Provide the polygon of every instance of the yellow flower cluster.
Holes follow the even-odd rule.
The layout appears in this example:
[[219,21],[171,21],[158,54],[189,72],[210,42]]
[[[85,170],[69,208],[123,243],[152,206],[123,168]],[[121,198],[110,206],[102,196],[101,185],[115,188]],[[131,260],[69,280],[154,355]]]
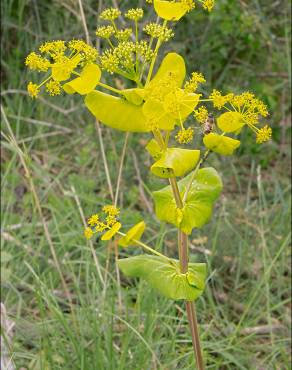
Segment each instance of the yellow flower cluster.
[[99,17],[104,20],[113,21],[118,18],[121,14],[121,13],[118,9],[114,8],[107,8],[101,13]]
[[143,17],[144,13],[143,9],[141,8],[137,8],[135,9],[130,9],[125,13],[125,17],[131,20],[136,21],[140,20]]
[[120,211],[118,208],[112,205],[107,205],[109,206],[104,206],[102,209],[103,214],[95,214],[90,217],[87,221],[88,227],[85,228],[84,232],[84,236],[88,239],[90,239],[93,235],[97,233],[101,233],[105,230],[111,230],[115,225],[119,224],[118,229],[120,225],[117,220],[117,216],[119,215]]
[[41,86],[46,85],[46,91],[52,96],[61,94],[61,86],[60,81],[64,81],[70,78],[71,75],[77,67],[82,67],[86,64],[96,61],[97,55],[98,55],[97,50],[86,43],[82,40],[72,40],[66,44],[64,41],[58,40],[54,41],[46,42],[39,47],[40,52],[46,56],[42,56],[32,51],[25,59],[25,65],[29,68],[41,72],[46,72],[50,69],[51,75],[38,85],[31,82],[28,83],[27,90],[29,95],[34,98],[38,96]]
[[191,78],[185,83],[184,88],[186,92],[190,92],[191,93],[195,91],[201,83],[205,83],[206,81],[202,73],[197,72],[193,72]]
[[224,104],[230,103],[232,100],[234,96],[235,95],[231,93],[226,95],[222,95],[220,91],[214,89],[210,96],[209,97],[213,102],[213,106],[216,108],[220,109],[226,105]]
[[272,136],[272,129],[267,125],[257,131],[256,139],[256,143],[260,144],[262,143],[270,140]]
[[34,52],[32,52],[26,57],[25,62],[25,64],[29,69],[34,70],[41,72],[46,72],[49,68],[51,64],[50,63],[48,60],[42,57]]
[[40,91],[40,90],[37,84],[35,84],[31,82],[29,82],[28,86],[27,84],[27,89],[28,93],[32,98],[36,98],[38,95]]
[[166,27],[159,24],[153,23],[148,23],[143,29],[144,32],[153,38],[156,38],[160,40],[161,41],[166,42],[171,38],[175,35],[174,34],[172,30]]
[[51,96],[60,95],[61,93],[61,86],[59,81],[56,81],[52,79],[46,84],[46,90],[49,94]]
[[96,36],[107,39],[111,37],[114,33],[115,35],[115,30],[113,26],[109,25],[110,26],[102,26],[97,28],[96,31]]
[[198,109],[194,111],[194,116],[196,120],[200,123],[204,123],[207,119],[209,114],[207,108],[204,106],[202,106],[198,108]]
[[112,73],[122,71],[130,72],[134,71],[136,55],[141,59],[145,61],[149,61],[153,56],[153,51],[149,50],[148,45],[146,41],[135,42],[127,41],[123,41],[118,44],[115,48],[106,50],[100,57],[100,61],[102,69],[103,69],[112,74]]
[[192,141],[193,139],[194,133],[194,129],[190,128],[192,127],[187,128],[188,129],[183,128],[179,131],[175,137],[176,141],[181,144],[186,144]]
[[181,3],[186,11],[189,12],[195,8],[195,2],[192,0],[181,0]]
[[130,37],[132,33],[132,29],[128,28],[124,28],[126,29],[119,30],[114,34],[115,38],[119,41],[127,41]]
[[212,11],[213,8],[215,4],[215,1],[213,0],[204,0],[202,4],[204,9],[208,10],[209,12]]

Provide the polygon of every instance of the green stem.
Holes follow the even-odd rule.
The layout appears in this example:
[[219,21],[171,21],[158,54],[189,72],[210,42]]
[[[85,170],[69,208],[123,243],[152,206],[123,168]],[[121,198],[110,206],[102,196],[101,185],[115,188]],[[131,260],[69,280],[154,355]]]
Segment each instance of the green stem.
[[193,182],[198,172],[198,171],[201,167],[207,158],[210,152],[210,150],[207,150],[204,155],[199,162],[194,170],[190,180],[188,184],[187,183],[187,187],[183,197],[183,202],[184,204],[186,200],[189,192],[191,188]]
[[[131,239],[133,243],[134,243],[140,246],[151,253],[156,255],[169,261],[173,261],[172,260],[159,252],[150,247],[144,243],[140,241],[135,239]],[[126,236],[126,234],[119,231],[116,233],[122,236]]]
[[[158,38],[157,43],[154,51],[154,55],[152,59],[148,74],[145,85],[150,81],[153,71],[155,63],[158,53],[158,51],[162,43],[163,42],[159,39]],[[164,20],[163,27],[165,27],[167,23],[167,20]]]
[[[186,300],[186,306],[188,321],[191,333],[193,347],[198,370],[204,370],[203,358],[201,349],[200,342],[198,326],[196,318],[195,307],[194,303]],[[183,232],[179,229],[178,236],[178,245],[179,253],[180,267],[181,273],[185,274],[188,270],[188,236]],[[169,178],[169,180],[177,207],[177,208],[183,209],[183,201],[180,194],[176,178]],[[163,150],[165,147],[165,143],[162,136],[160,131],[156,129],[153,133],[157,141]],[[197,167],[199,170],[199,163]],[[207,156],[205,154],[204,158]]]
[[100,86],[104,88],[114,92],[118,94],[123,95],[123,92],[122,94],[121,90],[114,88],[106,84],[100,82],[99,81],[98,86]]

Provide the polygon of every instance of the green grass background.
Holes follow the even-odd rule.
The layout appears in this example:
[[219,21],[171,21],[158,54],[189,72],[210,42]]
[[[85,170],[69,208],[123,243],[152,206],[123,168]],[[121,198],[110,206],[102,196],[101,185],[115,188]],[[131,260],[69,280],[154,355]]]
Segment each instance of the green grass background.
[[[119,286],[114,257],[107,244],[95,241],[91,247],[82,236],[83,226],[80,209],[86,217],[111,200],[94,119],[85,109],[80,97],[48,97],[44,95],[37,101],[32,101],[25,92],[27,82],[34,77],[24,69],[24,57],[46,40],[84,38],[78,0],[2,0],[2,71],[2,145],[1,282],[2,298],[9,316],[15,323],[13,337],[10,343],[11,354],[17,369],[85,369],[134,369],[193,369],[195,365],[183,302],[170,302],[159,296],[143,281],[126,279],[123,275]],[[207,77],[206,92],[216,87],[224,92],[250,90],[265,101],[271,113],[268,120],[273,129],[273,142],[260,146],[256,145],[253,135],[246,131],[242,136],[242,147],[232,159],[212,155],[207,163],[217,168],[224,180],[224,191],[216,206],[212,221],[202,229],[193,233],[191,240],[191,261],[205,261],[208,266],[208,283],[205,293],[197,302],[198,320],[207,369],[290,369],[290,196],[290,39],[290,5],[288,1],[254,0],[248,1],[218,0],[214,11],[209,16],[199,8],[187,16],[175,27],[175,37],[163,50],[174,50],[186,56],[189,72],[199,70]],[[151,209],[151,195],[148,189],[158,189],[163,184],[148,173],[150,160],[143,148],[148,136],[130,135],[122,178],[119,204],[122,209],[122,223],[128,227],[144,218],[148,226],[144,241],[176,258],[176,234],[172,226],[158,223]],[[102,127],[102,134],[112,183],[115,188],[120,158],[125,136]],[[27,162],[52,243],[50,248],[33,196],[17,151],[18,147],[28,153]],[[84,11],[92,39],[97,23],[99,1],[83,0]],[[72,305],[67,298],[52,253],[52,246],[71,297]],[[119,1],[121,9],[141,5],[141,1]],[[9,125],[16,137],[17,146],[8,143]],[[121,256],[139,252],[133,249],[120,252]],[[92,257],[93,249],[98,259],[98,266]],[[107,276],[105,285],[101,280],[98,269],[103,277]],[[106,0],[101,6],[110,6],[112,1]]]

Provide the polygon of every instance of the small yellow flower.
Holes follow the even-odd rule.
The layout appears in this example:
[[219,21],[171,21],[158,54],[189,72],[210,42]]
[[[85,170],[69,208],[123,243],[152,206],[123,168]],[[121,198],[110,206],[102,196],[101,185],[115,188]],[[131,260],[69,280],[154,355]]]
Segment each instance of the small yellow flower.
[[113,26],[109,25],[110,26],[102,26],[97,28],[96,32],[96,36],[107,39],[111,37],[115,32],[115,30]]
[[158,24],[154,23],[148,23],[143,29],[144,32],[153,38],[157,38],[162,41],[166,42],[171,38],[175,35],[174,34],[172,30],[168,28]]
[[197,89],[199,84],[203,83],[207,82],[206,81],[202,73],[197,72],[193,72],[191,77],[190,80],[187,81],[184,86],[185,91],[188,92],[192,93],[193,92]]
[[121,13],[118,9],[114,8],[106,8],[100,15],[100,19],[111,21],[112,21],[118,18],[121,14]]
[[50,66],[50,62],[46,59],[42,57],[34,52],[32,52],[26,57],[25,61],[25,65],[32,70],[36,70],[40,72],[46,72]]
[[127,41],[130,37],[132,33],[132,29],[130,28],[125,28],[127,29],[120,30],[116,32],[114,36],[115,36],[115,38],[119,41]]
[[189,12],[195,8],[195,2],[192,0],[181,0],[181,3],[186,11]]
[[175,137],[176,141],[181,144],[186,144],[192,141],[193,139],[194,134],[194,130],[190,127],[186,129],[183,128],[179,131]]
[[117,216],[120,212],[120,210],[116,207],[112,205],[107,205],[103,207],[102,210],[104,212],[110,216]]
[[209,98],[213,100],[213,105],[214,107],[219,109],[220,110],[226,104],[229,102],[231,102],[234,97],[234,95],[232,94],[222,95],[220,91],[214,89],[212,93],[209,97]]
[[94,234],[91,228],[90,227],[86,227],[88,228],[85,228],[84,232],[84,236],[86,237],[86,239],[90,240],[93,235]]
[[213,0],[204,0],[203,3],[203,8],[209,11],[209,12],[212,11],[213,8],[215,4],[215,1]]
[[205,106],[202,106],[198,108],[198,109],[194,111],[194,116],[196,120],[200,123],[204,123],[207,119],[209,114],[208,111]]
[[257,131],[256,139],[256,143],[260,144],[262,143],[270,140],[272,136],[272,128],[267,125]]
[[59,82],[52,79],[46,85],[46,89],[50,96],[60,95],[61,93],[61,86]]
[[129,10],[125,13],[125,17],[131,20],[136,21],[140,20],[143,16],[144,13],[142,8],[135,8],[137,9],[131,9]]
[[97,214],[92,215],[90,218],[89,218],[87,222],[90,226],[94,226],[98,224],[99,222],[99,215]]
[[46,53],[53,57],[53,58],[61,54],[64,54],[65,51],[67,47],[66,48],[65,42],[61,40],[57,40],[57,41],[46,42],[39,47],[40,52],[42,53]]
[[40,90],[37,84],[35,84],[31,82],[30,81],[27,87],[28,94],[33,98],[36,98],[38,95],[40,91]]

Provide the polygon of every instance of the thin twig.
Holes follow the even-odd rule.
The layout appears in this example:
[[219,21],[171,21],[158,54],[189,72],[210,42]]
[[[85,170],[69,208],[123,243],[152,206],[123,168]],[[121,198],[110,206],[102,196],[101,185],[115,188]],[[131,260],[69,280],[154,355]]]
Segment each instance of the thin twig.
[[[89,245],[93,258],[96,268],[98,275],[102,283],[103,284],[104,284],[104,280],[102,275],[101,272],[100,266],[97,255],[96,255],[92,241],[93,240],[89,240]],[[87,227],[87,225],[83,210],[81,206],[79,198],[77,194],[74,186],[72,184],[71,189],[72,193],[78,209],[83,223],[84,227]]]
[[102,156],[104,166],[107,180],[109,190],[111,199],[114,203],[114,196],[112,184],[109,171],[108,165],[106,157],[105,152],[100,125],[98,120],[96,120],[96,127],[99,141],[100,145],[100,148]]
[[115,196],[114,201],[114,205],[117,206],[117,205],[119,194],[120,185],[121,181],[122,173],[124,162],[125,155],[127,147],[129,135],[129,132],[127,132],[125,136],[125,139],[122,151],[121,157],[118,174],[118,178],[117,180]]
[[83,25],[86,41],[89,45],[90,42],[90,39],[87,25],[84,13],[83,7],[82,0],[78,0],[80,10],[81,20]]

